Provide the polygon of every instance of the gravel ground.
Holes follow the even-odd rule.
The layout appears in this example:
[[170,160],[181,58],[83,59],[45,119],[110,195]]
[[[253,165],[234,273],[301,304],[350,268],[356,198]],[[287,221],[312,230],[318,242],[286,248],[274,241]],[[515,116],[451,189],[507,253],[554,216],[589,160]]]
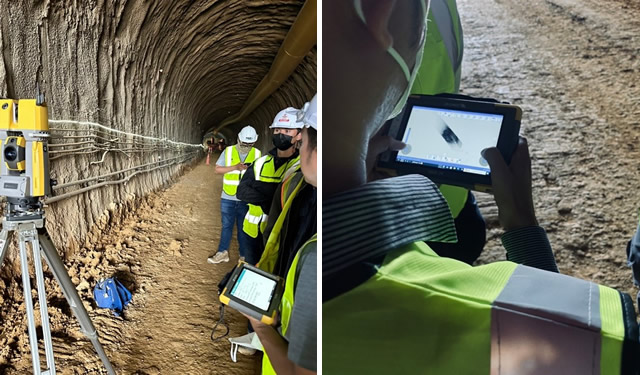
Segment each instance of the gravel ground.
[[[532,157],[534,198],[538,219],[549,235],[561,272],[607,285],[635,295],[630,270],[626,265],[625,247],[636,228],[640,198],[639,145],[640,86],[640,39],[639,2],[571,0],[524,1],[520,0],[460,0],[459,7],[465,32],[465,53],[462,90],[465,94],[498,98],[521,106],[523,110],[522,134],[528,138]],[[488,224],[488,242],[479,264],[504,259],[496,208],[491,196],[479,194],[479,204]]]
[[[211,330],[218,318],[217,284],[237,260],[237,242],[233,239],[230,251],[231,262],[211,265],[206,260],[217,248],[220,225],[219,208],[222,177],[213,173],[214,167],[201,161],[168,189],[132,203],[127,218],[103,216],[92,234],[93,240],[66,264],[69,274],[87,308],[107,353],[118,374],[154,375],[159,374],[254,374],[260,367],[260,356],[249,357],[238,354],[238,363],[233,363],[229,356],[230,344],[226,338],[213,343],[210,338]],[[47,270],[47,290],[55,359],[58,373],[65,375],[78,374],[106,374],[90,342],[84,338],[59,288]],[[26,374],[32,371],[21,284],[18,280],[0,278],[0,374]],[[91,290],[99,278],[116,275],[133,294],[133,299],[125,311],[124,318],[114,316],[110,311],[96,308]],[[225,318],[229,324],[231,337],[243,335],[247,329],[247,319],[231,309],[226,309]],[[44,363],[44,354],[41,348],[41,358]]]

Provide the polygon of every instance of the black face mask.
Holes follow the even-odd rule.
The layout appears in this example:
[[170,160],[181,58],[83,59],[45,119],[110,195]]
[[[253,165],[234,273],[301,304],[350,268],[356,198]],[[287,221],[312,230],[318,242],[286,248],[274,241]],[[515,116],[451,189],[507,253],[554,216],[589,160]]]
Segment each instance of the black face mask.
[[278,134],[274,134],[272,138],[273,143],[276,148],[282,151],[283,151],[287,150],[293,146],[292,141],[293,138],[294,137],[280,133]]

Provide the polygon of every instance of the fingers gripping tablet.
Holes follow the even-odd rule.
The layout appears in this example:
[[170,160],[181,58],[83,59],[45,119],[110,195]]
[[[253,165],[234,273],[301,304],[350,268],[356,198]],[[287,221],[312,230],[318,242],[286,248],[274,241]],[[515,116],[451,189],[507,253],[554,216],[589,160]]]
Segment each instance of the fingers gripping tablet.
[[219,298],[221,302],[243,313],[253,317],[261,321],[266,324],[273,324],[275,319],[282,295],[283,289],[283,281],[280,277],[268,273],[241,261],[234,271]]

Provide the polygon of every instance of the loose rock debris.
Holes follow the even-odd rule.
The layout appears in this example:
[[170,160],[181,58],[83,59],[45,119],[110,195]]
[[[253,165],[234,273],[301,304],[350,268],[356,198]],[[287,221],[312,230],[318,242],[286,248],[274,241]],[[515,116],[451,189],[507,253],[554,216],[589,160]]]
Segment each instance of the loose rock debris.
[[[253,374],[259,369],[260,356],[238,356],[238,363],[232,363],[229,354],[230,343],[225,339],[213,343],[210,338],[211,329],[219,317],[216,285],[237,260],[237,245],[234,239],[230,250],[231,262],[214,265],[205,261],[217,248],[220,227],[219,202],[222,183],[220,176],[213,174],[214,167],[200,163],[185,174],[172,187],[137,201],[133,210],[115,225],[93,235],[99,240],[91,248],[85,247],[64,263],[91,317],[107,353],[118,374]],[[72,312],[47,267],[45,273],[55,358],[58,372],[62,374],[106,374],[91,344],[80,331]],[[32,371],[20,275],[7,278],[3,275],[0,282],[0,374],[24,374]],[[115,317],[109,310],[97,309],[92,295],[93,287],[100,278],[115,275],[134,295],[123,317]],[[228,308],[225,315],[233,337],[246,334],[247,319]]]

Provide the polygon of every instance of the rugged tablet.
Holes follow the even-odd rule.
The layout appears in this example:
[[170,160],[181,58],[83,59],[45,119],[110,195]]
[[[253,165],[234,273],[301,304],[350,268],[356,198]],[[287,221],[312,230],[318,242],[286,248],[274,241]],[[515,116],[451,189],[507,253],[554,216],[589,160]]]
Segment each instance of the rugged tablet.
[[284,283],[282,278],[268,273],[244,262],[240,262],[231,275],[229,280],[219,298],[222,303],[259,320],[266,324],[273,325],[282,295]]
[[411,95],[408,101],[401,120],[391,125],[389,135],[408,144],[404,150],[384,153],[378,161],[378,168],[396,174],[423,174],[438,183],[465,187],[474,190],[490,192],[491,186],[491,177],[489,165],[481,154],[482,150],[489,147],[498,147],[508,165],[517,145],[522,112],[519,107],[489,100],[458,96],[439,96]]

